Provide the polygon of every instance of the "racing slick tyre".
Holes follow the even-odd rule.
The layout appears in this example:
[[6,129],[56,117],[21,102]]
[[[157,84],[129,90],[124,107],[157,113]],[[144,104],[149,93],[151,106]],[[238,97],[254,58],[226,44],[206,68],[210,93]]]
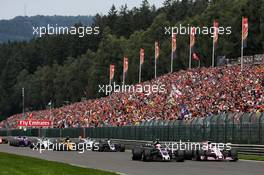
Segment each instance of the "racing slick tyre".
[[234,162],[238,161],[238,154],[236,150],[231,150],[229,151],[229,155],[232,159],[233,160],[229,160]]
[[122,144],[114,144],[115,148],[117,152],[125,152],[125,146]]
[[102,152],[106,149],[104,149],[104,144],[103,143],[99,143],[99,147],[98,151],[101,152]]
[[145,162],[150,161],[151,161],[151,151],[149,149],[145,149],[143,153],[143,161],[147,161]]
[[15,140],[11,140],[13,141],[10,141],[9,145],[12,146],[18,147],[19,145],[19,141]]
[[132,160],[141,160],[142,158],[142,152],[140,148],[134,148],[132,151]]
[[194,150],[185,150],[184,158],[188,160],[191,160],[193,156],[194,152]]
[[121,144],[120,147],[120,152],[125,152],[125,145]]
[[15,146],[15,145],[14,141],[11,141],[10,144],[10,146]]
[[185,152],[182,150],[177,150],[175,153],[175,158],[176,162],[184,162],[185,158],[184,159],[185,155]]
[[11,141],[9,141],[9,146],[13,146],[13,140]]
[[194,153],[192,160],[199,161],[201,161],[201,156],[205,156],[203,151],[199,150],[196,150]]

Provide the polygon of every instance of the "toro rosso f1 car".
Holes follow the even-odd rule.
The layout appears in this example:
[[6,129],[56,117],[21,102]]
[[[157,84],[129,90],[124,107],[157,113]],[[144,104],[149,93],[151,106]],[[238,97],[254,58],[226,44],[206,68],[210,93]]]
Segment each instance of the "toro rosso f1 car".
[[151,161],[168,161],[175,160],[178,162],[183,162],[184,160],[184,152],[179,150],[173,153],[168,149],[162,146],[161,145],[160,143],[157,143],[153,144],[146,144],[141,146],[137,146],[132,149],[132,160],[136,160]]
[[111,143],[113,142],[109,139],[107,140],[99,141],[98,150],[100,152],[125,152],[125,145],[118,143]]
[[202,149],[197,150],[193,150],[189,151],[186,155],[186,159],[190,159],[198,161],[209,160],[222,160],[237,161],[238,159],[238,154],[236,150],[232,149],[229,150],[225,149],[220,149],[216,144],[212,144],[212,142],[208,141],[202,143]]

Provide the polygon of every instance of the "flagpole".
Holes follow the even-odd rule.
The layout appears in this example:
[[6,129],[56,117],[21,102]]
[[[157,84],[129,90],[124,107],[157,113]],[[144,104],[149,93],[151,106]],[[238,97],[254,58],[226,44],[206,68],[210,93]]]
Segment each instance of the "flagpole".
[[241,43],[241,61],[240,59],[241,63],[241,72],[243,69],[243,61],[244,63],[243,56],[243,47],[244,43],[243,36],[243,16],[242,19],[242,30]]
[[155,57],[155,80],[156,78],[156,64],[157,60],[156,62],[157,59]]
[[191,47],[190,45],[189,54],[189,69],[191,69]]
[[215,50],[214,37],[213,39],[213,44],[212,57],[212,67],[214,67],[215,57]]
[[125,88],[125,73],[123,69],[123,81],[122,88],[122,92],[124,92]]
[[159,49],[159,44],[156,40],[155,45],[155,58],[154,56],[155,60],[155,80],[157,76],[157,60],[159,57],[159,51],[160,47]]
[[173,57],[174,55],[172,50],[171,55],[171,74],[173,71]]
[[155,56],[155,80],[156,78],[156,60],[157,60]]
[[112,72],[111,68],[111,64],[109,68],[110,69],[109,72],[109,84],[111,87],[111,70]]
[[22,108],[23,114],[22,115],[24,116],[22,116],[24,120],[25,114],[25,89],[23,86],[22,91]]
[[[110,77],[109,82],[109,87],[111,87],[111,92],[112,91],[111,82],[112,84],[111,79]],[[109,95],[110,97],[111,93],[110,91]]]
[[141,83],[141,61],[140,59],[139,72],[139,83]]
[[54,116],[53,116],[51,111],[52,105],[52,100],[50,100],[49,104],[49,108],[50,112],[49,110],[50,114],[50,119],[52,119],[52,128],[54,128]]
[[191,56],[192,52],[191,54],[192,50],[192,42],[191,44],[192,40],[192,36],[193,38],[192,33],[193,28],[191,28],[190,38],[189,45],[190,46],[189,53],[189,69],[191,69],[192,59],[191,61]]
[[243,69],[243,61],[244,63],[243,56],[243,40],[242,38],[242,42],[241,46],[242,44],[241,49],[241,72]]
[[123,70],[123,85],[125,85],[125,72]]

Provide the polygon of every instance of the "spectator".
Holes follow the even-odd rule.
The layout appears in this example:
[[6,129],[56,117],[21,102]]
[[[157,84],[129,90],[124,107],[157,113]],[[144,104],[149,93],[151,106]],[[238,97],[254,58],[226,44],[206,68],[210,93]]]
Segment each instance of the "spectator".
[[[240,66],[192,69],[185,71],[181,71],[170,74],[167,74],[156,79],[141,83],[142,86],[146,85],[165,84],[166,92],[162,93],[160,92],[147,95],[138,92],[114,93],[107,97],[76,103],[56,109],[48,110],[31,112],[34,119],[49,119],[54,121],[54,127],[62,128],[69,127],[94,127],[109,126],[138,125],[141,121],[158,120],[173,120],[177,119],[184,120],[189,120],[195,117],[203,117],[220,113],[233,112],[250,112],[262,109],[264,104],[264,74],[258,71],[262,65],[250,65],[245,67],[243,72],[240,71]],[[13,128],[17,128],[17,121],[21,118],[21,114],[10,116],[7,120],[0,123],[0,127],[7,126]],[[29,112],[25,114],[29,117]]]

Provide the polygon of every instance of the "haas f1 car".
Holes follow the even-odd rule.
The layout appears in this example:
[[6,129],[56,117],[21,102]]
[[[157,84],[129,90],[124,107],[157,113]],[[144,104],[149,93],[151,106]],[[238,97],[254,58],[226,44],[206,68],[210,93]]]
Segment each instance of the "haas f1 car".
[[207,141],[202,143],[202,149],[196,150],[187,151],[184,158],[198,161],[209,160],[222,160],[237,161],[238,159],[238,154],[236,150],[232,149],[229,150],[225,149],[219,149],[219,147],[211,142],[209,141]]
[[108,139],[109,140],[99,141],[98,150],[100,152],[125,152],[125,145],[118,143],[112,143],[112,141]]
[[178,162],[183,162],[184,160],[184,152],[179,150],[172,153],[169,149],[162,147],[160,143],[156,143],[154,144],[148,144],[140,146],[137,146],[132,149],[132,160],[136,160],[151,161],[168,161],[175,160]]

